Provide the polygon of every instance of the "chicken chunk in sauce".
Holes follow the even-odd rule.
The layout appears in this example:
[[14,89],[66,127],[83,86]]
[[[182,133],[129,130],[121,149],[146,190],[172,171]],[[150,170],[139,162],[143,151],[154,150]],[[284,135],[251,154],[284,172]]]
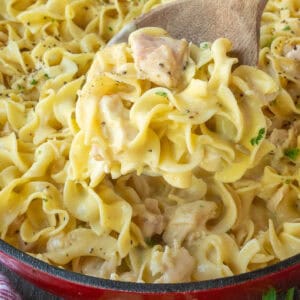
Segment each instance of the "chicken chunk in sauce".
[[288,130],[284,129],[277,129],[275,128],[271,134],[270,139],[269,137],[270,142],[274,144],[275,146],[280,147],[287,141],[288,137]]
[[191,281],[191,277],[195,266],[195,260],[185,248],[181,247],[177,247],[171,248],[167,246],[163,252],[159,251],[153,251],[150,269],[154,276],[159,276],[155,281],[155,283],[171,283],[186,282]]
[[158,201],[155,199],[150,198],[146,198],[143,204],[138,204],[134,206],[134,211],[137,215],[136,217],[136,221],[139,227],[140,227],[144,237],[148,238],[156,234],[161,234],[163,231],[165,227],[165,219],[160,210],[158,206]]
[[142,79],[146,79],[160,86],[171,88],[176,87],[179,83],[188,60],[189,50],[187,40],[178,40],[165,36],[155,36],[141,30],[131,35],[129,40],[133,53],[135,64],[138,74],[138,78]]
[[134,128],[129,121],[129,112],[124,106],[120,97],[116,95],[112,95],[110,96],[103,96],[99,104],[99,109],[101,113],[101,117],[102,123],[101,127],[105,137],[109,140],[113,149],[117,152],[122,150],[135,136],[137,132]]
[[188,235],[206,230],[206,222],[215,216],[217,208],[216,204],[213,202],[203,201],[202,200],[189,203],[185,203],[177,207],[175,211],[171,215],[168,223],[164,232],[163,239],[168,245],[172,245],[175,240],[180,244],[185,240]]
[[286,55],[287,58],[293,59],[299,61],[300,61],[300,45],[295,45]]

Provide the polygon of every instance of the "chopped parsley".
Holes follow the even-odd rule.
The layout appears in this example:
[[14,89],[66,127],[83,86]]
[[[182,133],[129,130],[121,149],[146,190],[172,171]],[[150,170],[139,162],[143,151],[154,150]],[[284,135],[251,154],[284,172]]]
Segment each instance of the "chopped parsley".
[[203,49],[208,49],[209,48],[209,44],[207,43],[203,43],[199,46]]
[[35,85],[39,82],[37,80],[33,79],[32,80],[30,83],[31,85]]
[[284,299],[289,300],[293,300],[294,298],[295,288],[291,288],[287,291],[286,298]]
[[275,289],[273,288],[272,287],[269,291],[262,296],[262,300],[275,300],[279,299],[292,300],[295,298],[295,288],[289,288],[286,294],[284,298],[282,294],[281,293],[277,299],[277,293]]
[[45,78],[49,79],[50,78],[48,74],[46,72],[44,75]]
[[250,142],[252,146],[259,145],[260,142],[263,138],[265,134],[265,128],[261,128],[258,132],[258,135],[256,137],[252,138]]
[[113,31],[113,28],[110,26],[107,28],[111,31]]
[[21,90],[25,88],[19,84],[17,86],[18,90]]
[[267,293],[263,295],[262,300],[276,300],[277,298],[277,294],[275,289],[273,288],[271,288]]
[[298,148],[289,148],[284,150],[284,155],[292,160],[296,160],[300,153],[300,149]]
[[168,97],[166,92],[160,91],[158,92],[157,92],[154,94],[164,97]]
[[291,27],[288,25],[286,26],[281,30],[286,31],[291,30]]

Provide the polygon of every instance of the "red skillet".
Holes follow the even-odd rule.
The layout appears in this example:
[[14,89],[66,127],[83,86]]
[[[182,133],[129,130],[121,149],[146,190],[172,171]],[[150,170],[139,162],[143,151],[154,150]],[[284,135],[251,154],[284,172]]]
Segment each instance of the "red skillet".
[[271,287],[281,290],[286,290],[291,287],[295,287],[300,286],[300,255],[295,256],[274,265],[255,271],[230,277],[199,282],[175,284],[147,284],[123,282],[102,279],[71,272],[49,265],[22,252],[0,240],[0,262],[23,277],[39,287],[59,296],[69,299],[82,299],[91,300],[95,299],[112,300],[148,300],[152,299],[169,300],[190,300],[205,299],[210,300],[214,299],[229,300],[246,300],[261,299],[261,295]]

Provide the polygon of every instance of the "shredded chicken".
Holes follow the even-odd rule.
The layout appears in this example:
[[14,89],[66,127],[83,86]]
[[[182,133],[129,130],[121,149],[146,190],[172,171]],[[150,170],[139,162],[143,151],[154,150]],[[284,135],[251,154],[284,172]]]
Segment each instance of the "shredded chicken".
[[300,61],[300,45],[295,45],[288,53],[287,51],[286,57],[292,59]]
[[292,129],[293,127],[295,137],[297,137],[300,133],[300,120],[297,120],[293,122]]
[[184,40],[176,40],[169,37],[154,36],[141,32],[137,32],[131,35],[130,39],[131,47],[133,51],[133,55],[139,78],[142,79],[147,79],[160,86],[164,86],[169,88],[177,86],[181,78],[182,74],[187,62],[189,52],[188,49],[188,43]]
[[191,276],[193,271],[195,267],[195,260],[184,247],[179,248],[177,247],[171,248],[167,246],[163,252],[159,251],[153,251],[152,257],[150,265],[150,269],[153,276],[157,276],[161,275],[157,280],[156,278],[155,283],[171,283],[186,282],[191,281]]
[[142,231],[144,237],[147,238],[151,237],[155,234],[160,234],[162,233],[164,229],[166,224],[164,216],[162,215],[158,206],[158,201],[155,199],[151,198],[147,198],[143,204],[139,204],[135,206],[134,205],[134,210],[137,215],[136,220],[137,225],[139,226]]
[[110,142],[113,149],[117,152],[125,148],[128,143],[134,138],[137,132],[130,124],[129,119],[129,112],[123,105],[121,98],[116,95],[111,96],[103,96],[99,104],[102,121],[100,125],[104,134]]
[[272,143],[276,146],[282,146],[288,138],[288,130],[282,129],[274,129],[271,134],[269,139],[271,143]]
[[217,208],[215,202],[201,201],[194,201],[196,202],[186,203],[181,205],[177,207],[173,214],[170,216],[170,220],[163,235],[163,239],[168,245],[172,245],[176,240],[180,245],[190,233],[204,231],[206,222],[210,219],[214,217]]

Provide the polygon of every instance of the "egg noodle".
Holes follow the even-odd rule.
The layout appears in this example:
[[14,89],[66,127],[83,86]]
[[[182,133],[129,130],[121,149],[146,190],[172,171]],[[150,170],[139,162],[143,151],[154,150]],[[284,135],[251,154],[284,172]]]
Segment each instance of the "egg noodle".
[[[11,245],[50,264],[87,275],[123,281],[167,283],[197,281],[229,276],[259,269],[300,253],[300,138],[300,0],[270,0],[262,17],[259,68],[237,65],[238,60],[229,55],[232,46],[229,40],[221,38],[211,43],[192,44],[172,39],[160,28],[146,28],[132,34],[128,43],[105,47],[110,38],[127,22],[158,5],[169,1],[149,0],[38,0],[0,0],[0,237]],[[181,78],[176,78],[176,84],[166,75],[164,84],[159,84],[163,77],[148,78],[146,73],[153,67],[139,64],[137,39],[139,35],[175,44],[186,50],[180,59],[184,62]]]

